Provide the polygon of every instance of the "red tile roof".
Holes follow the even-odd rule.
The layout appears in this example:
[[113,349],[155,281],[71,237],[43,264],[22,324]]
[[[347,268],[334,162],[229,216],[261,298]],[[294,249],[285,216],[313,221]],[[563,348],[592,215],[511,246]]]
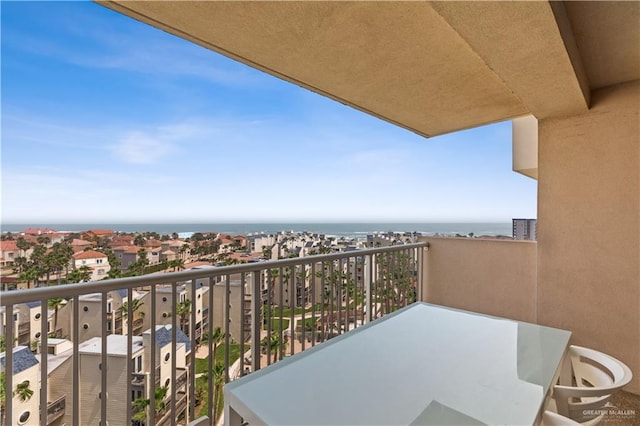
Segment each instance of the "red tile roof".
[[15,241],[9,240],[5,241],[0,241],[0,250],[3,251],[17,251],[19,250]]
[[29,235],[38,235],[58,232],[54,230],[49,228],[28,228],[23,231],[24,234]]
[[89,251],[85,251],[77,253],[73,255],[73,258],[77,260],[82,259],[104,258],[108,258],[106,257],[108,256],[100,252],[93,250],[87,250]]

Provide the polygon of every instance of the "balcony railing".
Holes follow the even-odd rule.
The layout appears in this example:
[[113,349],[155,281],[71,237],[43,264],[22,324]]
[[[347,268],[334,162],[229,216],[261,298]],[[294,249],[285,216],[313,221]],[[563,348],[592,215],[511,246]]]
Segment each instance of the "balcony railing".
[[[141,390],[132,371],[142,346],[144,353],[143,372],[156,389],[143,389],[150,408],[155,406],[156,390],[166,385],[160,382],[160,365],[169,365],[171,374],[167,383],[167,394],[180,396],[167,399],[166,411],[157,416],[154,409],[148,409],[148,424],[157,424],[161,417],[175,424],[177,415],[185,411],[188,422],[201,414],[213,418],[214,394],[220,391],[218,376],[227,382],[351,330],[421,298],[423,254],[426,242],[380,248],[205,269],[195,269],[171,273],[4,292],[0,304],[10,313],[19,304],[38,301],[45,313],[50,299],[65,298],[70,319],[70,328],[62,333],[71,339],[70,381],[72,408],[64,413],[64,424],[131,424],[134,411],[131,400],[138,397],[131,389]],[[131,297],[137,297],[145,312],[134,314],[132,303],[127,304],[128,311],[122,315],[130,334],[125,336],[107,333],[107,301],[110,292],[126,289]],[[185,285],[188,300],[196,301],[200,296],[209,308],[197,317],[195,302],[187,314],[188,324],[184,334],[180,329],[180,320],[186,315],[178,310],[178,289]],[[118,347],[120,358],[126,355],[126,377],[131,377],[122,388],[115,388],[109,372],[111,351]],[[49,357],[41,356],[38,367],[41,380],[37,381],[41,395],[47,395],[49,387],[57,387],[55,374],[48,375]],[[207,358],[205,379],[196,379],[196,350],[214,353],[214,346],[222,362],[219,368],[211,355]],[[195,326],[199,323],[208,324],[208,337],[219,327],[224,339],[215,343],[210,339],[197,343]],[[6,424],[15,424],[20,413],[13,398],[6,398]],[[80,357],[92,349],[92,359],[98,359],[101,367],[82,372]],[[89,294],[101,301],[98,313],[81,307],[81,297]],[[14,371],[14,352],[10,350],[4,354],[5,371]],[[12,374],[6,374],[6,390],[8,395],[17,384]],[[14,335],[15,322],[9,314],[6,319],[6,335]],[[41,323],[41,347],[47,347],[47,321]],[[99,395],[124,393],[132,398],[101,398]],[[83,342],[92,331],[92,348],[86,349]],[[102,331],[89,324],[89,317],[97,319],[93,324],[102,324]],[[46,402],[40,404],[41,415],[49,412]],[[118,345],[111,345],[111,339],[119,339]],[[201,382],[196,397],[196,380]],[[206,404],[196,407],[195,400]],[[86,409],[87,405],[95,405],[95,409]]]
[[48,405],[47,410],[47,425],[52,424],[56,420],[63,416],[65,413],[66,402],[66,398],[64,395]]
[[23,323],[18,326],[18,333],[19,335],[28,334],[30,331],[30,323],[26,322],[28,323]]

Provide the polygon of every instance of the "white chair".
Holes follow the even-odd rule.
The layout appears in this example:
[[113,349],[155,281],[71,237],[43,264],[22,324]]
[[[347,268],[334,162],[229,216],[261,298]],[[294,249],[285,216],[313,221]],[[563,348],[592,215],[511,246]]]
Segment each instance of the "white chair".
[[[561,384],[554,385],[553,397],[556,403],[557,413],[581,423],[600,417],[602,410],[613,394],[629,383],[632,378],[632,372],[624,363],[604,353],[591,349],[571,345],[561,373]],[[566,385],[568,380],[572,380],[572,385]]]

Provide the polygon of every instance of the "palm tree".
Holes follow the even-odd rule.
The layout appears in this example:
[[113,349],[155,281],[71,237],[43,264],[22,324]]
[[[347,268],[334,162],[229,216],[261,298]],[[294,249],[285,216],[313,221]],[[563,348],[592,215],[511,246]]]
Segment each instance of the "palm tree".
[[5,415],[6,397],[5,393],[6,379],[5,372],[3,371],[4,372],[0,372],[0,421],[1,425],[6,423],[4,420]]
[[278,358],[278,354],[280,351],[284,353],[287,343],[286,338],[281,341],[279,332],[274,332],[268,337],[262,338],[261,344],[262,352],[267,354],[269,359],[270,358],[269,354],[273,353],[273,363],[277,362]]
[[[139,310],[144,303],[139,300],[141,299],[131,299],[131,309],[134,316],[135,318],[135,313]],[[128,301],[124,301],[123,303],[118,310],[121,313],[123,318],[126,318],[128,315]],[[140,312],[138,317],[144,317],[144,312]]]
[[[132,416],[132,420],[139,422],[144,422],[147,418],[147,411],[150,404],[150,398],[138,398],[132,402],[132,406],[137,412]],[[165,399],[168,392],[168,387],[164,386],[162,387],[157,387],[154,392],[155,400],[155,410],[156,416],[162,414],[165,410],[166,406]]]
[[222,396],[222,392],[225,381],[225,366],[221,363],[216,363],[212,369],[214,388],[214,403],[213,412],[214,424],[217,419],[220,413],[218,413],[218,408],[219,402]]
[[20,401],[25,402],[29,400],[32,396],[34,392],[30,387],[30,383],[27,379],[17,385],[15,391],[14,389],[13,395],[19,397]]
[[191,300],[185,298],[185,300],[176,304],[176,313],[180,318],[180,328],[185,334],[189,335],[188,330],[185,330],[185,325],[187,321],[187,318],[190,312],[191,308]]
[[216,359],[216,354],[217,348],[222,342],[225,336],[226,335],[222,332],[220,327],[216,327],[213,333],[210,338],[213,345],[213,356],[214,362]]
[[53,298],[48,300],[48,306],[49,308],[54,310],[54,333],[56,333],[58,329],[57,327],[58,321],[58,313],[59,307],[63,305],[65,300],[62,298]]

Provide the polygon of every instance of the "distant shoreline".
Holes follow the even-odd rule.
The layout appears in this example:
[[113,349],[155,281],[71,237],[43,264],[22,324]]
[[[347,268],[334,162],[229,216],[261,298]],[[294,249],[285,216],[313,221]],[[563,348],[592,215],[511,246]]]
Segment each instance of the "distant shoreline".
[[107,229],[119,232],[133,233],[138,232],[156,232],[160,234],[204,232],[213,232],[233,234],[250,234],[261,233],[274,234],[278,232],[309,232],[348,237],[359,236],[363,237],[367,234],[387,232],[417,232],[424,235],[445,234],[460,234],[465,235],[472,233],[477,236],[484,235],[512,235],[512,222],[466,222],[454,223],[404,222],[376,222],[350,223],[330,222],[326,223],[316,222],[305,223],[301,222],[263,223],[254,223],[102,223],[92,223],[62,224],[58,223],[36,224],[0,224],[0,229],[3,233],[10,232],[14,233],[21,232],[28,228],[49,228],[58,231],[80,232],[92,229]]

